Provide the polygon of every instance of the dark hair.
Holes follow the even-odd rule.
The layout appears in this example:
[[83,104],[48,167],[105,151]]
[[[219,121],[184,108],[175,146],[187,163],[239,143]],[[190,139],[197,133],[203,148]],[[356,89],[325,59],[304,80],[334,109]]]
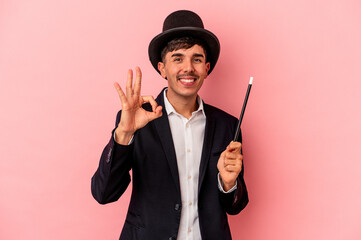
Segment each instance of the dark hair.
[[182,37],[180,38],[176,38],[168,42],[161,52],[161,58],[163,62],[164,62],[166,54],[169,52],[170,52],[181,49],[188,49],[194,46],[194,45],[198,45],[202,47],[204,51],[205,55],[205,59],[207,59],[207,55],[206,46],[202,40],[196,38],[190,37]]

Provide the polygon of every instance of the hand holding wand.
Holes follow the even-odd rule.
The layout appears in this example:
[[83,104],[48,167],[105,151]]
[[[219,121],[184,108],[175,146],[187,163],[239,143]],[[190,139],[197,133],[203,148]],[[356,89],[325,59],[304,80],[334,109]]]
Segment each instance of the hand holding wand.
[[239,134],[240,132],[240,128],[242,121],[245,110],[247,103],[251,88],[252,87],[253,77],[250,77],[250,80],[246,94],[242,109],[239,120],[238,121],[236,132],[234,138],[233,142],[234,141],[238,141]]

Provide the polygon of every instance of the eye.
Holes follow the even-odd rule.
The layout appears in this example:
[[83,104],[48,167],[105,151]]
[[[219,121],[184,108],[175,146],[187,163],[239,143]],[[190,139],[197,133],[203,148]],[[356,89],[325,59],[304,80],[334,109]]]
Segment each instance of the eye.
[[182,61],[181,60],[181,58],[179,57],[175,58],[174,57],[173,61],[178,62]]
[[194,61],[200,63],[202,62],[202,59],[198,58],[195,58]]

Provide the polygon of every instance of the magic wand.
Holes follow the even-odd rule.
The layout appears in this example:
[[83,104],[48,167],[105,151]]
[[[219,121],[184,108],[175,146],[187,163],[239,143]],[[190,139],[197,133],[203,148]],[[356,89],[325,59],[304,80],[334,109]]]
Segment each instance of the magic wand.
[[238,123],[236,131],[234,138],[233,142],[234,141],[237,141],[240,133],[240,128],[242,121],[245,110],[247,103],[251,88],[252,87],[253,77],[250,77],[250,79],[248,87],[245,98],[242,109],[239,120],[238,119]]

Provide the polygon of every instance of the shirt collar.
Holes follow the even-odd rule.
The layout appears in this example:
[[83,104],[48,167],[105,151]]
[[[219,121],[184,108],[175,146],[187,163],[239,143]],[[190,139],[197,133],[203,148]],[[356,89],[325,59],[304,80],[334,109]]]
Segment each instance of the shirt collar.
[[[178,114],[174,108],[168,100],[166,95],[168,88],[166,88],[163,92],[164,102],[165,108],[168,116],[172,113],[174,113]],[[197,102],[199,106],[197,110],[192,113],[193,114],[199,112],[201,112],[205,117],[203,101],[199,95],[197,95]]]

